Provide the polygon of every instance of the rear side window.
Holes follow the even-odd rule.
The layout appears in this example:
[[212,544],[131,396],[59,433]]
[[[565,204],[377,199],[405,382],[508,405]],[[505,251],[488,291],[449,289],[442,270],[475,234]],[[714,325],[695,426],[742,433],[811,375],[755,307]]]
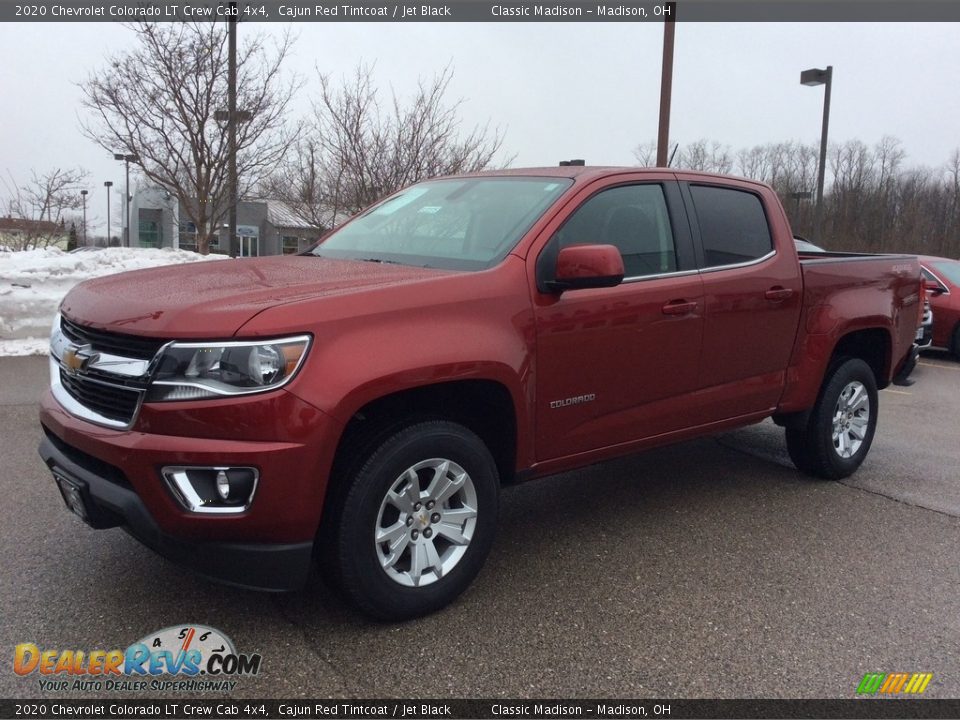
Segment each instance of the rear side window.
[[759,197],[749,192],[719,187],[691,185],[689,189],[694,202],[704,253],[705,267],[716,267],[753,261],[766,255],[774,248],[766,217]]

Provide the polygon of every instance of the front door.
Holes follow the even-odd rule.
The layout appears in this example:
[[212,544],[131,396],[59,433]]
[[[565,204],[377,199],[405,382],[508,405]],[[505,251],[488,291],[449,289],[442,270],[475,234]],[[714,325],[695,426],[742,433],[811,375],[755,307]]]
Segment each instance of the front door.
[[240,257],[254,257],[259,256],[259,239],[257,236],[245,235],[240,235]]
[[586,188],[539,254],[538,263],[549,263],[560,247],[578,244],[610,244],[620,249],[625,269],[625,282],[613,288],[568,290],[561,294],[537,293],[535,299],[537,346],[536,374],[537,394],[537,459],[545,461],[626,442],[693,425],[686,397],[694,391],[698,381],[704,302],[701,279],[697,272],[687,223],[677,184],[666,173],[662,178],[610,179]]

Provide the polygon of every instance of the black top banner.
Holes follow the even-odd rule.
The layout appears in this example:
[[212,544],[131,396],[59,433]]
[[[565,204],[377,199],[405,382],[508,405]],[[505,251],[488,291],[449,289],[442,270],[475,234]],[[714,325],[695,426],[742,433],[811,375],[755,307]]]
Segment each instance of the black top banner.
[[47,719],[68,717],[80,720],[96,718],[128,718],[150,720],[213,717],[268,719],[300,718],[310,720],[325,718],[333,720],[384,718],[403,720],[434,720],[438,718],[520,719],[543,720],[557,718],[643,719],[774,718],[960,718],[960,700],[900,700],[896,699],[826,700],[397,700],[189,700],[185,699],[127,700],[109,699],[0,701],[0,717]]
[[344,2],[333,0],[242,0],[234,3],[218,0],[177,0],[172,2],[143,0],[112,2],[108,0],[39,0],[21,3],[13,0],[0,2],[0,22],[117,22],[143,20],[172,22],[225,20],[234,17],[242,21],[267,22],[660,22],[668,18],[683,22],[960,22],[960,4],[954,0],[680,0],[676,2],[649,2],[634,0],[547,0],[540,2],[525,0],[456,0],[419,2],[387,0],[359,0]]

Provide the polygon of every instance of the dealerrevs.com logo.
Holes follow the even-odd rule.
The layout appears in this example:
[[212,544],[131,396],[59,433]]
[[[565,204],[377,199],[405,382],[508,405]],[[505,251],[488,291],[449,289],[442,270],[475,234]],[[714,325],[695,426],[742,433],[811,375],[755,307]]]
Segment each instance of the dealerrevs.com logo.
[[149,635],[123,649],[106,650],[42,649],[33,643],[17,644],[14,654],[14,672],[21,676],[37,675],[40,689],[44,691],[189,691],[233,691],[238,683],[236,676],[257,676],[261,665],[261,655],[238,653],[232,641],[216,628],[200,625],[183,625],[169,627]]

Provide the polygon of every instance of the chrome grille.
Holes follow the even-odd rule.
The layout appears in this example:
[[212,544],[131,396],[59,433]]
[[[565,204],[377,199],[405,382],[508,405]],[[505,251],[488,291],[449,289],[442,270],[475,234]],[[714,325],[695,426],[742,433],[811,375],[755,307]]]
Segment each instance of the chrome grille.
[[79,345],[92,345],[95,351],[109,353],[115,355],[143,360],[151,360],[165,343],[165,340],[107,332],[76,324],[65,317],[61,317],[61,330],[66,338]]
[[57,401],[71,414],[94,423],[117,429],[132,427],[149,383],[151,363],[166,341],[97,330],[79,325],[62,317],[51,338],[50,363],[52,393]]
[[69,395],[89,409],[104,417],[128,425],[136,414],[143,392],[91,379],[88,377],[71,375],[60,368],[60,382]]

